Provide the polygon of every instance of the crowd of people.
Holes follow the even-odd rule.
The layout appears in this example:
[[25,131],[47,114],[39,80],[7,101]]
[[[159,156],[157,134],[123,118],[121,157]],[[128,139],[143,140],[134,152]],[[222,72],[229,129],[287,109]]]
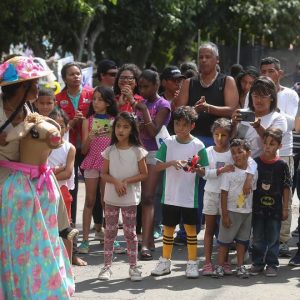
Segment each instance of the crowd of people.
[[[41,66],[30,58],[19,56],[9,58],[0,65],[0,84],[2,92],[0,102],[0,255],[4,264],[0,271],[0,299],[50,299],[53,295],[66,300],[74,293],[74,283],[69,265],[87,266],[87,262],[77,255],[90,252],[90,229],[93,218],[96,239],[104,243],[104,261],[98,276],[99,280],[109,280],[113,274],[112,259],[114,253],[128,253],[129,276],[132,281],[142,281],[142,271],[136,261],[153,260],[156,238],[163,237],[162,255],[150,274],[155,277],[171,273],[171,260],[173,245],[186,245],[188,252],[186,278],[199,278],[197,235],[204,226],[204,262],[201,275],[219,278],[233,271],[227,254],[233,246],[237,251],[236,270],[237,277],[244,278],[264,272],[265,276],[277,276],[280,256],[292,256],[287,243],[291,236],[291,206],[294,189],[300,196],[299,155],[299,137],[295,131],[300,129],[299,97],[296,91],[279,84],[283,73],[278,58],[268,57],[261,60],[259,70],[252,66],[241,68],[232,76],[223,74],[219,67],[219,53],[216,44],[206,42],[199,46],[198,67],[190,61],[178,66],[168,66],[159,74],[155,67],[143,70],[131,62],[118,67],[114,61],[106,59],[100,62],[97,69],[98,87],[82,86],[82,70],[76,62],[65,64],[60,72],[66,86],[57,94],[50,88],[38,87],[38,79],[46,75]],[[51,120],[60,131],[60,148],[53,147],[46,163],[51,167],[49,175],[38,158],[23,161],[22,134],[15,140],[8,139],[10,131],[27,122],[34,112]],[[38,196],[43,185],[44,195],[23,199],[13,195],[9,185],[17,169],[21,178],[31,177],[30,189]],[[80,175],[84,177],[85,199],[82,219],[83,229],[81,243],[77,245],[78,230],[76,229],[78,184]],[[32,200],[33,212],[20,214],[21,218],[8,218],[9,208],[5,208],[8,201],[19,210],[28,209]],[[41,208],[48,200],[56,214],[50,218],[42,208],[36,222],[36,205],[39,200]],[[300,266],[300,239],[297,252],[289,261],[290,266]],[[218,242],[218,261],[213,265],[212,254],[214,235]],[[57,186],[56,201],[49,199],[53,188],[49,186],[47,176],[51,177],[52,183]],[[30,165],[41,166],[35,178],[26,171]],[[126,247],[119,242],[117,237],[120,226],[124,231]],[[169,133],[161,142],[157,137],[166,127]],[[47,259],[47,267],[29,253]],[[246,269],[245,262],[251,253],[251,269]],[[31,138],[40,139],[39,133],[30,129]],[[26,274],[30,280],[22,280],[19,274]],[[300,225],[292,234],[299,236]],[[24,237],[21,229],[25,226],[28,230]],[[64,244],[56,242],[59,236]],[[6,230],[8,220],[12,222]],[[179,228],[174,237],[177,224]]]

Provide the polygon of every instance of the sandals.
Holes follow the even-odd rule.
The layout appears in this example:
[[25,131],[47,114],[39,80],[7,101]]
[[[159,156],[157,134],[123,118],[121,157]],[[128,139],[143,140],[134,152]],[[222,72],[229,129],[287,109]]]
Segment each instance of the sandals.
[[139,260],[144,261],[148,261],[153,260],[153,256],[152,255],[151,250],[147,249],[142,249],[139,254]]

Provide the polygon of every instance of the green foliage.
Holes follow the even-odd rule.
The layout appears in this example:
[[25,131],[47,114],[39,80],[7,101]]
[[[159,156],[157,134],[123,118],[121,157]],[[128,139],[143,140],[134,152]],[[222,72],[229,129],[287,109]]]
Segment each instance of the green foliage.
[[60,44],[63,50],[73,52],[77,58],[90,57],[94,50],[97,60],[105,57],[109,57],[121,63],[132,61],[143,67],[147,63],[153,62],[161,70],[166,64],[175,63],[196,58],[197,48],[198,30],[201,30],[201,40],[209,39],[222,44],[236,46],[238,35],[238,29],[242,28],[242,45],[248,45],[253,43],[269,45],[270,41],[275,48],[288,48],[291,43],[296,47],[300,46],[299,30],[300,24],[300,0],[192,0],[63,0],[1,0],[0,5],[0,51],[7,51],[10,43],[26,42],[32,47],[37,55],[45,55],[45,50],[40,43],[45,35],[52,44],[51,55]]

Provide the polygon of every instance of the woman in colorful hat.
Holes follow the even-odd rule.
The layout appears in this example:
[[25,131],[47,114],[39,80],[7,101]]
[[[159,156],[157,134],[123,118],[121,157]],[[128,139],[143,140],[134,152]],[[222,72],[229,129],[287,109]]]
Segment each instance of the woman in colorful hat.
[[[74,283],[69,262],[58,236],[57,223],[49,225],[46,215],[54,215],[57,211],[58,199],[49,205],[48,193],[42,193],[38,199],[41,209],[35,211],[36,202],[30,195],[34,195],[39,179],[35,179],[27,186],[22,184],[27,182],[26,175],[19,177],[18,181],[14,182],[17,172],[10,176],[11,170],[5,167],[0,167],[0,255],[2,263],[0,270],[0,299],[47,299],[54,296],[58,299],[69,299],[74,290]],[[0,96],[0,162],[3,166],[10,164],[12,168],[20,166],[19,162],[19,140],[7,142],[7,138],[27,117],[31,111],[31,104],[38,97],[38,79],[49,74],[49,71],[45,71],[34,59],[20,56],[16,56],[0,65],[0,84],[2,92]],[[15,191],[22,189],[19,198],[12,197]],[[24,170],[33,166],[23,165]],[[48,204],[47,209],[43,209],[44,204]]]

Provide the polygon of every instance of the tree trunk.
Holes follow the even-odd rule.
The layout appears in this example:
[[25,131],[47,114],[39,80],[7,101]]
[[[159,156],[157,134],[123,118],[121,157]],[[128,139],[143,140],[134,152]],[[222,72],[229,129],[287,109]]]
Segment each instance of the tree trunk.
[[91,33],[88,40],[88,55],[87,60],[90,61],[95,62],[95,57],[94,50],[95,44],[100,33],[104,31],[104,25],[102,16],[101,15],[99,19],[97,19],[97,24],[95,28]]
[[92,20],[93,17],[90,18],[84,22],[79,33],[79,35],[74,31],[72,32],[75,38],[75,41],[77,46],[76,48],[77,50],[75,54],[75,60],[81,62],[82,60],[85,44],[85,40],[86,40],[89,28],[91,24]]

